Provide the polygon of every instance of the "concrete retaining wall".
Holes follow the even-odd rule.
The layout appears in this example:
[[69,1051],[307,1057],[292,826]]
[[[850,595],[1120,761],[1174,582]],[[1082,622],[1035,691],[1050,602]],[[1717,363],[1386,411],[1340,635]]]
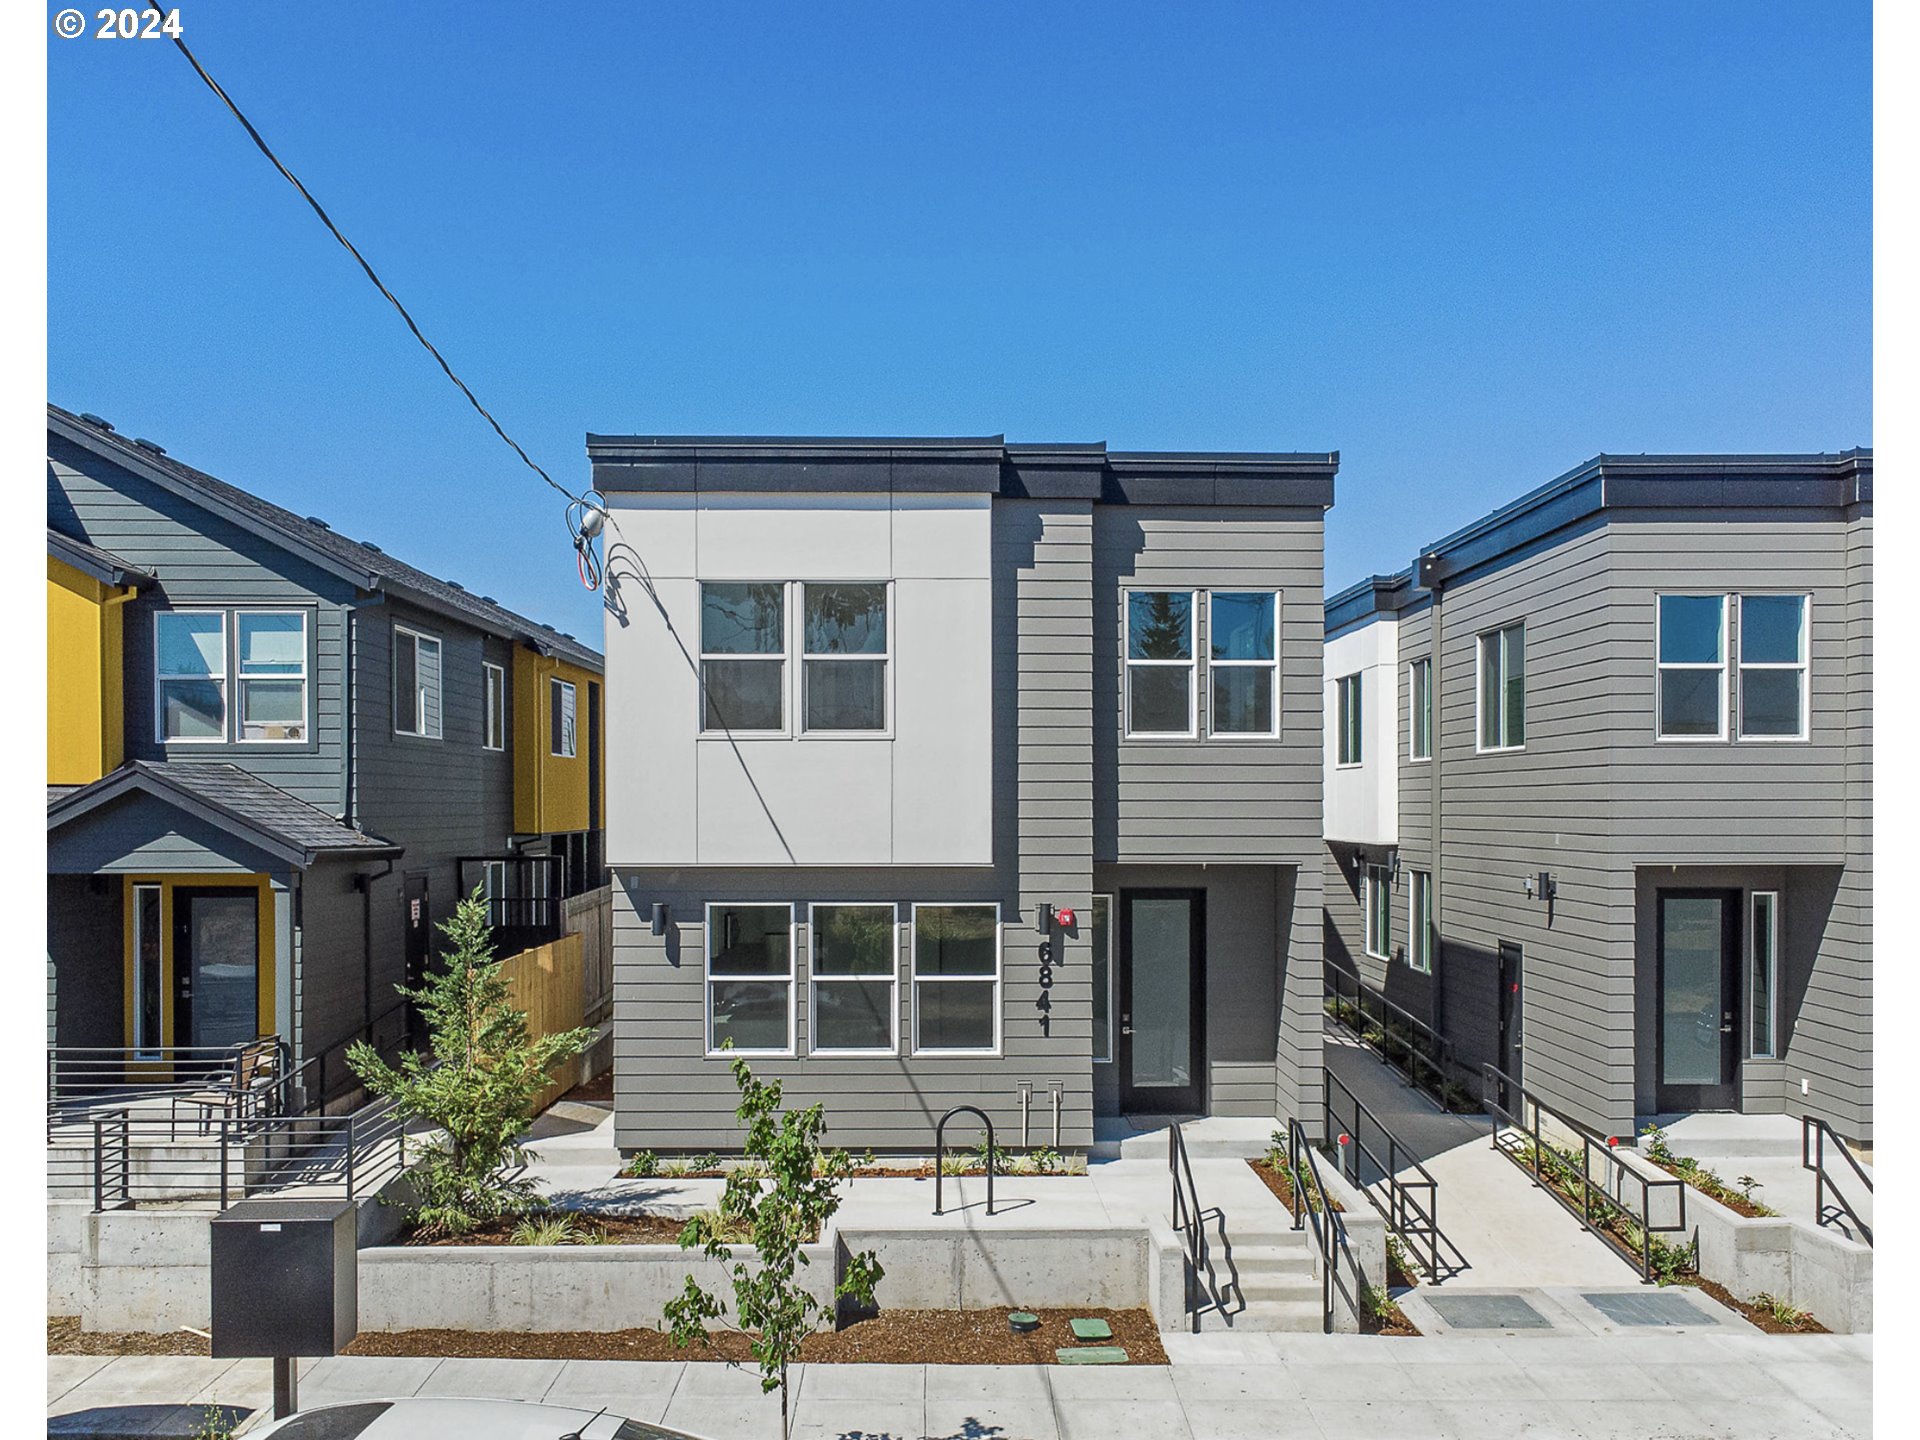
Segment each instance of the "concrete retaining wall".
[[[1337,1333],[1358,1333],[1364,1329],[1365,1295],[1367,1288],[1376,1288],[1384,1293],[1388,1288],[1385,1245],[1386,1225],[1365,1195],[1346,1181],[1330,1160],[1318,1170],[1330,1195],[1343,1207],[1340,1217],[1347,1239],[1344,1255],[1336,1256],[1334,1307],[1334,1328]],[[1316,1278],[1321,1272],[1319,1255],[1309,1236],[1308,1249],[1314,1260]]]

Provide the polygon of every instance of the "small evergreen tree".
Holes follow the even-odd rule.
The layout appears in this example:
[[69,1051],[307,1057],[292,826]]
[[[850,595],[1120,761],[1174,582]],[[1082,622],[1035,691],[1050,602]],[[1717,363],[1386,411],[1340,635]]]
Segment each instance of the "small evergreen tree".
[[396,987],[421,1007],[431,1034],[431,1058],[410,1051],[393,1067],[363,1040],[349,1048],[347,1063],[372,1093],[395,1100],[402,1122],[420,1117],[444,1133],[412,1175],[419,1202],[410,1217],[419,1231],[428,1237],[463,1234],[492,1221],[539,1207],[530,1179],[509,1173],[530,1156],[517,1142],[533,1118],[533,1098],[550,1082],[552,1065],[582,1053],[594,1032],[583,1028],[532,1039],[523,1012],[514,1006],[493,951],[484,891],[477,887],[440,927],[449,944],[440,967],[416,990]]
[[[758,1259],[757,1269],[737,1260],[730,1269],[738,1327],[752,1335],[750,1348],[760,1368],[763,1393],[780,1390],[783,1437],[789,1433],[788,1367],[798,1359],[802,1342],[832,1316],[827,1307],[798,1283],[799,1268],[811,1263],[801,1248],[815,1239],[840,1205],[838,1185],[853,1168],[848,1153],[822,1145],[826,1124],[821,1103],[796,1112],[783,1109],[781,1083],[757,1081],[745,1061],[736,1057],[731,1067],[742,1098],[736,1114],[747,1130],[743,1153],[764,1168],[765,1185],[746,1168],[730,1171],[717,1213],[694,1216],[682,1230],[681,1248],[701,1248],[710,1259],[733,1261],[733,1251],[723,1240],[725,1233],[749,1233]],[[726,1304],[688,1275],[683,1293],[664,1307],[675,1344],[684,1347],[706,1339],[706,1321],[725,1317]],[[833,1295],[871,1306],[874,1289],[885,1273],[871,1250],[851,1256]]]

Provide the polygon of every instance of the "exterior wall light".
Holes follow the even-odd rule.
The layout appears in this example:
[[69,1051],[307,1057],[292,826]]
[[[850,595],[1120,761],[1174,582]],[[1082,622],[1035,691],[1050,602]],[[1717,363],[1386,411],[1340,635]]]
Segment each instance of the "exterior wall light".
[[1535,875],[1527,876],[1523,883],[1527,898],[1551,901],[1557,897],[1557,882],[1550,872],[1543,871]]
[[653,902],[651,909],[651,934],[657,937],[667,934],[669,912],[667,904],[663,902]]

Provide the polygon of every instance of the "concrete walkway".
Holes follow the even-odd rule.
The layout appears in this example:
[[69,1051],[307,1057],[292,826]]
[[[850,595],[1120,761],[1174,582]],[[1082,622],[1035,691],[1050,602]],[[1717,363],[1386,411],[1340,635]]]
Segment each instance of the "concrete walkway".
[[[794,1435],[805,1440],[1255,1440],[1378,1440],[1384,1436],[1484,1440],[1526,1436],[1592,1440],[1714,1436],[1727,1440],[1864,1440],[1871,1432],[1871,1352],[1866,1337],[1712,1335],[1384,1340],[1359,1336],[1238,1335],[1168,1338],[1168,1367],[799,1366]],[[684,1428],[715,1440],[776,1440],[778,1400],[761,1394],[757,1374],[715,1363],[339,1358],[306,1364],[299,1389],[305,1406],[412,1395],[461,1395],[551,1401]],[[49,1434],[102,1434],[129,1407],[219,1402],[251,1410],[241,1434],[264,1423],[272,1388],[265,1362],[159,1357],[101,1359],[59,1356],[48,1359]]]
[[[1325,1035],[1325,1065],[1421,1163],[1438,1184],[1437,1216],[1443,1236],[1441,1286],[1448,1288],[1526,1288],[1615,1286],[1632,1280],[1635,1271],[1491,1146],[1491,1123],[1486,1117],[1449,1114],[1400,1078],[1341,1027],[1328,1023]],[[1344,1100],[1333,1090],[1336,1122]]]
[[[1753,1198],[1783,1215],[1819,1224],[1815,1206],[1816,1177],[1800,1163],[1802,1124],[1797,1116],[1697,1113],[1653,1119],[1666,1130],[1669,1147],[1678,1155],[1692,1156],[1732,1186],[1746,1176],[1756,1181]],[[1873,1225],[1873,1198],[1837,1151],[1837,1141],[1827,1140],[1827,1174],[1868,1227]],[[1838,1208],[1829,1189],[1825,1201],[1831,1217]],[[1869,1180],[1873,1175],[1872,1165],[1864,1166]],[[1851,1226],[1841,1226],[1841,1233],[1851,1233]]]

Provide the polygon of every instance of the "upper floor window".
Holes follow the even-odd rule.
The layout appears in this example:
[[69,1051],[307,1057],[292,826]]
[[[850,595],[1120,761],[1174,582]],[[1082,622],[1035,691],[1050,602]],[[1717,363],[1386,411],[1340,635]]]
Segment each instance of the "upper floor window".
[[802,585],[804,726],[807,732],[882,731],[887,726],[888,586],[883,583],[806,583]]
[[1392,880],[1387,866],[1370,864],[1366,868],[1364,949],[1369,956],[1384,959],[1389,957],[1392,917]]
[[[252,743],[301,742],[308,738],[308,617],[306,611],[159,611],[155,617],[155,663],[157,738],[165,742]],[[229,705],[230,684],[237,693],[237,704]]]
[[1662,738],[1723,738],[1725,734],[1727,659],[1726,599],[1719,595],[1659,595],[1657,602],[1657,734]]
[[1523,748],[1525,741],[1525,656],[1524,623],[1517,623],[1479,636],[1479,748],[1483,751]]
[[1809,644],[1806,595],[1740,595],[1739,600],[1739,725],[1741,739],[1804,739],[1808,734],[1808,692]]
[[393,687],[394,730],[398,734],[437,739],[442,736],[442,645],[437,637],[396,625],[394,629]]
[[491,750],[503,750],[505,745],[506,674],[503,667],[489,662],[484,664],[485,713],[484,720],[484,748]]
[[156,715],[159,740],[221,742],[227,735],[227,657],[226,616],[224,611],[169,611],[155,614]]
[[244,741],[301,741],[307,737],[308,681],[307,615],[304,611],[243,611],[236,614],[239,738]]
[[1357,766],[1363,762],[1363,681],[1360,672],[1337,679],[1336,684],[1336,763],[1341,766]]
[[785,664],[787,644],[784,584],[757,583],[706,583],[702,584],[701,679],[704,730],[778,734],[785,728]]
[[553,756],[572,758],[577,752],[576,688],[572,683],[557,679],[550,679],[550,752]]
[[1278,732],[1277,594],[1270,592],[1210,592],[1209,597],[1209,641],[1212,705],[1210,723],[1211,733],[1218,736],[1275,736]]
[[1409,754],[1412,761],[1425,761],[1431,759],[1433,711],[1431,659],[1423,658],[1413,661],[1409,666],[1410,736]]
[[1126,733],[1130,736],[1194,736],[1196,732],[1196,707],[1194,625],[1194,594],[1190,591],[1129,591],[1126,595]]

